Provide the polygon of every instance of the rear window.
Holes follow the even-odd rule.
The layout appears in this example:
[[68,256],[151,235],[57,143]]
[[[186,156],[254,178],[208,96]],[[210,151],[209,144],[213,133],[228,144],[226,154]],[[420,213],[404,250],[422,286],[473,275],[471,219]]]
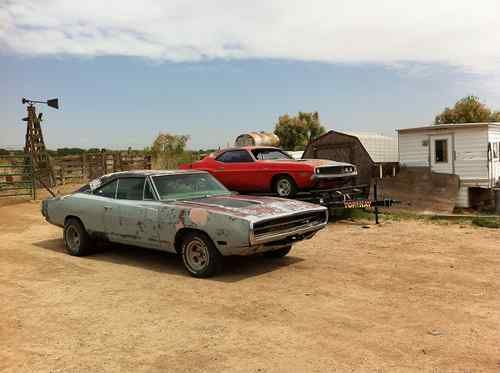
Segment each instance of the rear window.
[[91,189],[89,184],[85,184],[85,185],[76,190],[74,193],[91,193]]
[[120,178],[118,183],[117,194],[116,198],[124,200],[143,200],[143,194],[144,188],[145,178]]
[[111,182],[102,186],[94,191],[94,195],[110,198],[115,198],[116,192],[117,180],[115,180]]
[[253,159],[251,155],[245,150],[235,150],[233,151],[227,151],[223,153],[216,158],[217,161],[227,163],[244,163],[253,162]]

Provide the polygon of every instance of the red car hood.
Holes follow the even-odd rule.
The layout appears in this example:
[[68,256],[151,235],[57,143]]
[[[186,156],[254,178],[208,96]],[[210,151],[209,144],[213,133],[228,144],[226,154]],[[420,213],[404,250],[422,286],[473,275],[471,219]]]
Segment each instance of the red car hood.
[[352,166],[352,164],[341,162],[323,159],[302,159],[298,160],[268,160],[258,161],[261,162],[266,162],[284,164],[298,164],[296,163],[304,164],[308,165],[312,167],[331,166]]

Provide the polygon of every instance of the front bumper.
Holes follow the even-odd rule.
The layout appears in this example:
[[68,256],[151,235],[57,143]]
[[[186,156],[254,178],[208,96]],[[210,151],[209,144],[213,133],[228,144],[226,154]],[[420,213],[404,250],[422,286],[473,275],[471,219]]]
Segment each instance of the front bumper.
[[262,244],[252,244],[249,246],[239,247],[219,248],[219,250],[223,256],[245,256],[257,254],[280,249],[292,245],[293,243],[312,238],[316,234],[319,229],[318,230],[304,234],[286,238],[281,240],[266,243]]
[[250,236],[250,245],[256,245],[276,242],[283,240],[294,240],[295,237],[303,237],[307,236],[312,233],[313,234],[322,229],[327,225],[327,219],[323,222],[319,223],[312,223],[306,226],[298,228],[294,228],[289,231],[282,231],[275,233],[270,233],[262,236],[256,237],[253,232],[251,229]]
[[349,173],[329,174],[316,174],[316,173],[311,176],[312,180],[316,181],[317,180],[332,180],[342,178],[349,178],[356,177],[357,175],[357,171],[356,171]]

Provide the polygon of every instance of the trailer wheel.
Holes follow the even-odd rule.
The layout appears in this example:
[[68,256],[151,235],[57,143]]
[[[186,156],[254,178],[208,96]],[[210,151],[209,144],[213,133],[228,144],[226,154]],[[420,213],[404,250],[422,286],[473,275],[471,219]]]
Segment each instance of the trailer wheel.
[[291,177],[287,175],[281,175],[276,178],[274,182],[273,188],[275,193],[280,197],[285,198],[289,198],[294,196],[297,190],[295,183]]

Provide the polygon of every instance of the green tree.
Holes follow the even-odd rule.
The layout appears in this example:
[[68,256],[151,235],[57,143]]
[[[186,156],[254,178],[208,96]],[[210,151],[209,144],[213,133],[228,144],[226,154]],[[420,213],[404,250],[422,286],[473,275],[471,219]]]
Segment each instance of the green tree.
[[151,152],[153,159],[154,168],[164,169],[175,168],[177,167],[180,161],[184,161],[186,157],[185,147],[190,137],[186,135],[177,135],[166,133],[160,133],[155,140],[151,148]]
[[311,140],[319,136],[325,132],[325,128],[321,125],[318,112],[309,113],[299,112],[297,116],[292,117],[287,114],[280,116],[278,122],[275,126],[274,133],[279,137],[281,146],[286,150],[303,150],[307,143]]
[[481,103],[478,97],[474,96],[468,96],[458,100],[452,108],[446,107],[442,113],[438,114],[435,118],[435,124],[460,123],[468,123],[491,122],[500,121],[500,112],[492,112],[485,104]]
[[492,113],[490,120],[492,122],[500,122],[500,111],[496,111]]

